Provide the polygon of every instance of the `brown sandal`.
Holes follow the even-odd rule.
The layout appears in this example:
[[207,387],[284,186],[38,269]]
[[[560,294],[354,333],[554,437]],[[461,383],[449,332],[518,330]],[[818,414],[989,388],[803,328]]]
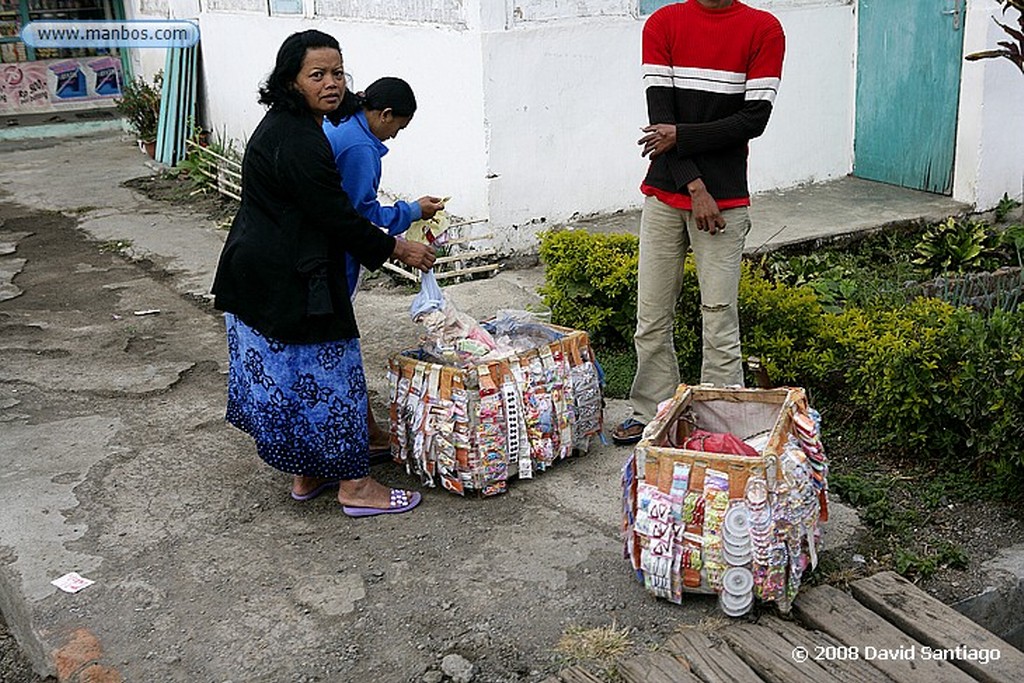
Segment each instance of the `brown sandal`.
[[631,445],[637,443],[641,440],[646,425],[633,418],[628,418],[612,430],[612,441],[617,445]]

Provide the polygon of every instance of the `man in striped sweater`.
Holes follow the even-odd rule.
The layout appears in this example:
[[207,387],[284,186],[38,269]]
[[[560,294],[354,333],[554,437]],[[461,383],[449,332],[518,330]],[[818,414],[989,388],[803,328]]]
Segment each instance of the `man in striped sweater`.
[[646,196],[641,220],[637,325],[634,340],[639,364],[631,390],[632,416],[613,431],[613,440],[621,445],[639,441],[644,425],[654,417],[658,403],[672,396],[680,380],[673,339],[674,306],[681,290],[683,261],[689,248],[693,249],[701,295],[703,350],[701,382],[723,386],[744,384],[737,299],[741,257],[749,228],[747,172],[748,141],[760,135],[767,125],[780,80],[785,46],[783,30],[776,17],[735,0],[691,0],[665,6],[648,17],[642,32],[643,71],[649,119],[639,143],[651,161],[640,191]]

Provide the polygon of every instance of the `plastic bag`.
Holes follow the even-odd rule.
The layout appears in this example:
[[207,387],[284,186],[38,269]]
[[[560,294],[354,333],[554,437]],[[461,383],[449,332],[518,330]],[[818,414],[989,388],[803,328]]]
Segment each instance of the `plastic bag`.
[[432,355],[460,365],[473,364],[474,360],[497,348],[494,339],[475,319],[457,309],[453,302],[447,299],[437,282],[434,273],[430,270],[422,276],[421,289],[410,306],[410,318],[426,328],[421,344],[422,349]]
[[445,298],[432,269],[422,275],[420,292],[415,297],[410,308],[410,317],[417,322],[426,314],[444,309]]

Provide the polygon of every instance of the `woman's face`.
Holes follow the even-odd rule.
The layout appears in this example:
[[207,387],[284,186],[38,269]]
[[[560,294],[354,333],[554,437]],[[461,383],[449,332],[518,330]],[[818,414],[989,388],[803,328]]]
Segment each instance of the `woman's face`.
[[381,141],[386,141],[397,137],[398,133],[406,128],[412,120],[412,116],[396,116],[391,108],[387,108],[383,110],[370,112],[367,118],[372,133]]
[[294,89],[303,96],[307,104],[317,118],[322,117],[337,108],[341,102],[346,90],[345,76],[341,54],[331,47],[307,49],[300,70],[294,82]]

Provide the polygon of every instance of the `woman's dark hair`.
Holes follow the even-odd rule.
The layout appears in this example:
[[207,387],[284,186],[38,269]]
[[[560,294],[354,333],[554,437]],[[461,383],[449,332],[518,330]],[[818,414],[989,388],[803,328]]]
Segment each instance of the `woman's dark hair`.
[[[295,90],[293,86],[309,49],[330,48],[341,52],[339,43],[332,35],[313,29],[291,34],[282,44],[277,54],[274,69],[259,89],[259,102],[271,108],[280,107],[290,111],[304,113],[309,111],[309,107],[302,95]],[[355,95],[347,90],[343,100],[331,117],[349,115],[358,108],[359,103]]]
[[392,109],[394,115],[402,117],[411,117],[415,113],[417,106],[413,91],[407,82],[397,77],[383,77],[373,82],[361,97],[361,104],[364,109],[370,111],[382,111],[388,108]]

